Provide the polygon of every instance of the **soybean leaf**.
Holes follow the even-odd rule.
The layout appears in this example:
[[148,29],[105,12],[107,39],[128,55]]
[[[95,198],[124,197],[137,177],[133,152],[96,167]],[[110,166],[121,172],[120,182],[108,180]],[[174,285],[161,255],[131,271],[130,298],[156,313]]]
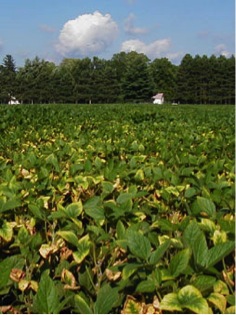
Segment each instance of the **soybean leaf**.
[[160,304],[160,308],[163,310],[172,311],[182,311],[185,309],[191,310],[193,312],[199,314],[206,313],[204,314],[208,313],[208,306],[207,302],[202,296],[199,290],[194,287],[190,285],[188,285],[184,287],[177,293],[172,293],[165,295],[163,299]]
[[78,294],[76,296],[75,294],[75,298],[74,296],[76,310],[78,310],[80,314],[93,314],[93,313],[91,309],[88,305],[86,301]]
[[15,256],[11,256],[11,257],[6,258],[0,262],[0,289],[1,289],[5,288],[10,280],[10,275],[12,268],[17,268],[17,265],[19,265],[18,269],[19,268],[20,268],[22,264],[22,260],[19,260],[19,257]]
[[49,276],[47,271],[45,271],[42,275],[39,284],[38,290],[33,302],[33,313],[50,314],[56,314],[60,312],[61,305],[56,287],[53,281]]
[[76,218],[81,214],[83,209],[82,203],[83,202],[79,201],[75,203],[73,203],[71,204],[66,207],[65,212],[69,218]]
[[97,314],[108,314],[111,310],[113,306],[118,299],[119,295],[118,296],[118,291],[116,288],[112,288],[109,284],[105,284],[98,292],[96,301],[94,305],[94,313]]
[[1,237],[4,241],[9,242],[10,242],[13,236],[13,229],[12,225],[8,222],[4,220],[2,226],[0,226],[0,239]]
[[122,277],[125,281],[127,279],[133,274],[141,267],[142,267],[142,264],[133,263],[129,263],[127,264],[126,264],[122,271]]
[[119,220],[116,225],[117,238],[119,239],[123,239],[125,238],[125,234],[126,232],[124,224],[123,225],[122,221]]
[[29,206],[28,206],[30,210],[36,219],[37,218],[43,220],[44,218],[43,212],[42,212],[38,206],[33,204],[29,204]]
[[104,220],[105,218],[104,209],[101,202],[101,198],[97,196],[95,196],[88,200],[84,205],[85,213],[92,218],[96,220]]
[[133,194],[131,193],[121,193],[118,197],[116,201],[117,201],[118,204],[123,204],[131,200],[132,200]]
[[204,266],[204,262],[207,256],[208,249],[207,244],[204,233],[201,231],[196,221],[192,221],[187,227],[184,232],[184,240],[187,244],[188,246],[193,252],[194,259],[196,264],[200,266]]
[[73,252],[73,256],[76,262],[79,264],[82,262],[89,253],[90,249],[90,244],[91,244],[89,239],[89,235],[87,234],[78,241],[77,250],[76,252]]
[[171,259],[169,267],[170,272],[173,277],[177,277],[186,270],[189,262],[190,256],[190,251],[188,248],[179,252]]
[[199,275],[192,283],[193,285],[203,293],[209,290],[211,290],[216,282],[216,278],[212,276],[204,275]]
[[74,232],[70,231],[58,231],[57,234],[62,237],[62,238],[76,247],[78,247],[79,241],[78,243],[78,238],[75,234]]
[[226,309],[227,301],[225,296],[219,293],[213,293],[215,292],[211,293],[208,297],[207,300],[217,307],[221,312],[223,314],[224,314]]
[[197,196],[197,198],[193,204],[192,206],[192,210],[193,214],[198,215],[196,214],[202,213],[207,214],[208,217],[214,218],[216,214],[216,208],[214,203],[210,199],[203,197]]
[[160,304],[160,309],[172,312],[177,311],[181,312],[182,311],[182,307],[178,299],[178,297],[176,293],[170,293],[166,295],[165,295]]
[[186,308],[198,314],[200,314],[204,313],[204,314],[208,313],[208,306],[207,302],[202,296],[201,292],[193,286],[189,285],[188,285],[184,287],[178,292],[178,299],[182,307],[182,308]]
[[13,198],[9,200],[3,200],[6,199],[2,197],[3,201],[1,201],[0,206],[0,213],[10,210],[12,210],[13,209],[21,206],[21,201],[16,197]]
[[151,253],[151,244],[147,237],[146,237],[142,234],[139,232],[131,230],[128,230],[127,234],[128,246],[130,250],[133,255],[144,260],[147,260],[149,257]]
[[154,252],[152,252],[149,258],[149,263],[153,265],[157,264],[164,255],[167,250],[169,247],[171,243],[171,240],[168,240],[166,241],[159,246]]
[[233,241],[229,241],[227,242],[218,244],[211,248],[208,252],[206,257],[204,261],[206,269],[213,266],[233,251],[235,247],[235,245]]
[[154,281],[150,280],[146,280],[142,281],[138,284],[136,288],[136,292],[143,293],[150,293],[154,292],[156,288],[155,283]]

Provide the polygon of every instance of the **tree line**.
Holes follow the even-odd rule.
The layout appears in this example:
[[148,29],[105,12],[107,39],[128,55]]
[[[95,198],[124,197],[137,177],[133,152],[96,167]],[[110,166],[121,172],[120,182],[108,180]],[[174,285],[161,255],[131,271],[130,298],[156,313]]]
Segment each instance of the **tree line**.
[[185,104],[235,104],[235,55],[228,58],[224,56],[193,56],[186,54],[178,66],[173,64],[166,58],[155,59],[151,62],[146,55],[135,52],[126,53],[121,52],[116,54],[109,60],[101,59],[97,57],[79,59],[65,58],[59,65],[36,57],[31,60],[26,58],[24,66],[17,68],[12,55],[6,55],[0,67],[0,103],[8,103],[13,96],[23,103],[98,103],[151,102],[151,97],[159,92],[164,93],[166,102],[173,102]]

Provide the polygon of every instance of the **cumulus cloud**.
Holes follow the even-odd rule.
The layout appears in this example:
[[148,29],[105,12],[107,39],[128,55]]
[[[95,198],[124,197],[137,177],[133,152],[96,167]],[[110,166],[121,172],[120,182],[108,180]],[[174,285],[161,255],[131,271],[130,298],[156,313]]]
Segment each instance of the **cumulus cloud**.
[[76,19],[67,21],[64,25],[61,31],[59,36],[59,40],[56,46],[57,51],[62,55],[79,56],[85,56],[89,55],[98,54],[106,50],[110,46],[117,36],[118,32],[118,28],[117,24],[113,20],[110,14],[103,15],[97,11],[92,14],[86,14],[78,16]]
[[127,18],[125,21],[124,28],[125,32],[130,35],[138,35],[147,33],[148,30],[146,28],[142,28],[136,27],[134,26],[135,16],[135,15],[131,13]]
[[216,46],[215,49],[215,54],[218,55],[222,55],[226,57],[230,57],[232,55],[227,49],[226,45],[222,44],[220,44]]
[[145,44],[145,43],[137,39],[133,40],[128,40],[122,43],[122,45],[121,50],[127,52],[135,51],[139,53],[143,53],[149,57],[150,58],[155,58],[162,57],[166,54],[167,54],[170,48],[171,44],[171,43],[170,39],[163,39],[157,40],[149,44]]

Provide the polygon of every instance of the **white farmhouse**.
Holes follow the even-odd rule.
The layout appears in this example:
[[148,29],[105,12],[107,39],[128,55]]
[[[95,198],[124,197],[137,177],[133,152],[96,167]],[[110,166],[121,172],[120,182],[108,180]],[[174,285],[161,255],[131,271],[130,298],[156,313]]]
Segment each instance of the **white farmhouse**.
[[16,105],[20,104],[20,103],[15,97],[11,96],[9,101],[8,104],[11,105]]
[[160,93],[156,94],[156,95],[152,97],[153,101],[153,104],[160,104],[160,105],[164,103],[164,94],[163,93]]

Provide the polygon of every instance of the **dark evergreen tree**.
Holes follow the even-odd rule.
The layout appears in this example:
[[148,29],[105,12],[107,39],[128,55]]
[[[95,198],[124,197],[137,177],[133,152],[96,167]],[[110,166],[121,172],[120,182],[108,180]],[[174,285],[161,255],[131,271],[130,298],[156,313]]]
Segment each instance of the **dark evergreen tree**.
[[13,97],[15,97],[16,87],[16,67],[15,62],[12,56],[10,55],[6,55],[3,60],[3,64],[0,67],[0,82],[1,90],[0,94],[1,102],[6,103]]
[[166,58],[162,58],[160,59],[156,59],[151,62],[150,67],[150,73],[153,80],[153,82],[154,88],[153,93],[161,92],[164,93],[165,99],[166,101],[170,102],[175,101],[176,82],[177,70],[178,67],[174,65]]
[[124,72],[124,76],[122,84],[122,87],[124,95],[124,100],[131,102],[139,102],[150,101],[153,91],[153,82],[150,75],[149,68],[149,59],[144,54],[140,54],[136,52],[131,52],[127,54]]

